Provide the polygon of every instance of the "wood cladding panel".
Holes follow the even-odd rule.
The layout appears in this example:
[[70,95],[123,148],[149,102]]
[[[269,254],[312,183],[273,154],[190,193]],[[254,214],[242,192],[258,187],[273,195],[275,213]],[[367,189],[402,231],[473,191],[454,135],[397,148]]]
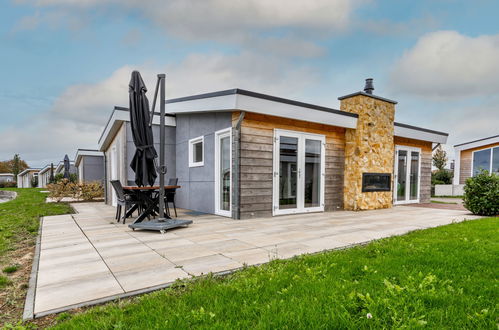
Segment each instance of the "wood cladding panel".
[[474,151],[486,149],[493,147],[499,146],[499,143],[493,143],[495,144],[491,144],[461,151],[460,162],[459,184],[464,184],[467,178],[471,177],[472,167],[472,154]]
[[[240,208],[241,219],[266,216],[272,216],[273,174],[273,145],[274,129],[280,129],[325,135],[326,141],[325,169],[326,173],[325,192],[325,211],[343,209],[343,181],[345,132],[343,128],[288,119],[251,113],[246,113],[241,126],[241,148],[240,171],[241,175]],[[239,117],[239,112],[234,112],[233,121]]]

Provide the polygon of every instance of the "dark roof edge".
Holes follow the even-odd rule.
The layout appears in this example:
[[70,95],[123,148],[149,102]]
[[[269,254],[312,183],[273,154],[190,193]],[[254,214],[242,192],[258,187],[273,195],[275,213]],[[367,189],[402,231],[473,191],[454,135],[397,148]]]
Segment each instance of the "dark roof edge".
[[335,109],[302,102],[283,98],[265,94],[250,91],[241,89],[230,89],[221,91],[201,94],[167,100],[166,99],[166,103],[173,103],[194,100],[215,97],[238,94],[272,101],[291,105],[304,107],[316,110],[328,112],[351,117],[358,118],[359,115]]
[[473,143],[486,140],[494,138],[499,137],[499,135],[497,135],[489,137],[476,140],[472,141],[459,144],[453,146],[456,147],[464,145]]
[[375,95],[366,93],[362,91],[358,91],[360,92],[357,92],[346,95],[339,97],[338,96],[338,100],[342,100],[347,98],[356,96],[361,95],[374,98],[380,100],[394,104],[397,104],[398,102],[393,100],[382,97]]
[[419,127],[401,123],[395,122],[394,123],[395,127],[396,126],[413,129],[421,131],[440,135],[447,136],[450,134],[443,132],[437,131]]
[[78,148],[77,151],[94,151],[99,152],[99,150],[95,149],[84,149]]

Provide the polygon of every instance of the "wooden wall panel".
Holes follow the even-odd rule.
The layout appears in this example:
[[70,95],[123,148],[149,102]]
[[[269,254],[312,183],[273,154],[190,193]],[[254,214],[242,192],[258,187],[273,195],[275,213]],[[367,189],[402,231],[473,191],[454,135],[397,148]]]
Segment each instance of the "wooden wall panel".
[[459,183],[461,184],[465,184],[466,179],[470,177],[471,177],[472,167],[472,155],[473,151],[475,151],[489,148],[499,146],[499,143],[494,143],[496,144],[491,144],[461,151],[460,164],[460,170],[459,177],[460,175]]
[[[343,209],[343,185],[345,130],[342,128],[270,116],[251,113],[246,113],[241,126],[241,160],[240,164],[241,182],[240,200],[241,210],[240,215],[242,219],[272,215],[272,207],[273,157],[273,143],[274,129],[281,129],[326,135],[326,167],[325,194],[325,211]],[[237,120],[240,114],[236,111],[233,115],[233,121]]]

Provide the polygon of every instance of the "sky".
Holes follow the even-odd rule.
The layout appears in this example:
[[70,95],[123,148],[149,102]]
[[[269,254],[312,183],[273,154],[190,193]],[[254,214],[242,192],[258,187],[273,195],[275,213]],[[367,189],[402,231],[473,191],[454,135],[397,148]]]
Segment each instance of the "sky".
[[395,121],[450,133],[445,149],[452,160],[454,144],[499,134],[499,25],[497,21],[499,0],[422,0],[418,1],[394,0],[202,0],[0,0],[0,160],[11,159],[16,152],[34,168],[64,159],[66,153],[73,159],[77,148],[94,148],[114,106],[128,106],[128,84],[132,69],[141,71],[152,98],[157,73],[166,73],[167,98],[178,97],[232,88],[239,88],[339,109],[337,97],[364,89],[364,78],[374,78],[374,94],[398,101]]

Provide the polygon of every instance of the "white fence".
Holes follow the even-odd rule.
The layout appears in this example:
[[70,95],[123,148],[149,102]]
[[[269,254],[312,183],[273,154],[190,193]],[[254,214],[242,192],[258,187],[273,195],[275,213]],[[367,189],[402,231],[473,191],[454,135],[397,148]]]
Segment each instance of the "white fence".
[[464,193],[464,184],[457,185],[447,184],[439,184],[435,185],[435,196],[462,196]]

